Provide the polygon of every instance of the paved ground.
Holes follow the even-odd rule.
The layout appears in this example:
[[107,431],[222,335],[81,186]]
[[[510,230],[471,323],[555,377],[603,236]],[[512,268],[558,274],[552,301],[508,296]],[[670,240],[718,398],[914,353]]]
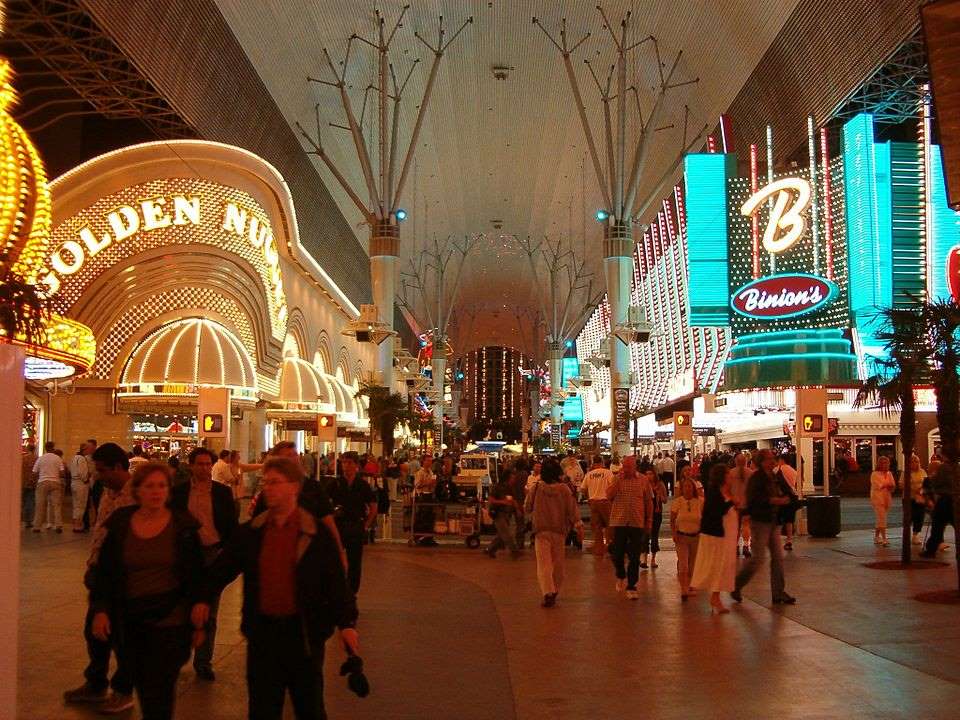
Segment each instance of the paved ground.
[[[374,718],[378,720],[526,720],[617,717],[684,718],[958,718],[960,700],[960,606],[930,605],[911,599],[919,591],[956,587],[956,569],[878,571],[865,568],[863,562],[899,555],[896,541],[889,549],[876,549],[868,531],[849,531],[836,540],[801,540],[787,562],[788,589],[800,598],[797,607],[771,609],[763,574],[746,590],[747,600],[726,617],[710,616],[705,598],[679,603],[671,551],[660,554],[661,568],[641,577],[641,601],[629,602],[615,594],[609,564],[572,551],[567,560],[568,580],[555,610],[539,609],[532,552],[518,560],[489,560],[477,552],[457,548],[425,549],[379,543],[368,550],[361,593],[362,641],[374,694],[362,701],[351,695],[335,672],[341,652],[328,645],[328,707],[332,718]],[[81,631],[85,599],[80,583],[87,537],[24,534],[21,583],[20,718],[32,720],[94,718],[92,711],[62,707],[61,690],[79,683],[85,660]],[[188,669],[181,674],[178,719],[229,720],[245,717],[244,644],[238,632],[240,588],[236,583],[224,593],[215,662],[217,683],[199,684]]]

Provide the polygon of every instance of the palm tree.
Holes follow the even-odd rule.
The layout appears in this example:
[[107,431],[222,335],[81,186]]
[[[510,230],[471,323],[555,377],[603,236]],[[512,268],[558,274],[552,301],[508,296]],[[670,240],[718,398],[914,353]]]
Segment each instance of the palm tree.
[[[936,411],[942,450],[945,455],[955,462],[960,454],[960,357],[960,341],[957,334],[960,329],[960,304],[951,299],[928,302],[923,307],[931,346],[933,363],[930,373],[931,380],[936,397]],[[953,483],[954,519],[960,518],[960,479],[954,475]],[[960,557],[958,557],[958,583],[960,583]]]
[[394,432],[398,424],[405,421],[409,418],[409,412],[406,400],[398,393],[390,392],[389,388],[371,383],[361,383],[360,389],[356,392],[356,397],[367,396],[369,405],[368,410],[372,439],[379,439],[383,447],[383,455],[388,457],[393,454],[394,446]]
[[911,561],[910,521],[911,517],[911,484],[909,480],[910,465],[916,442],[916,420],[914,386],[927,377],[929,360],[932,352],[926,330],[927,319],[923,308],[891,308],[880,309],[875,321],[881,328],[876,337],[881,340],[888,356],[884,358],[873,358],[873,365],[876,372],[862,383],[855,398],[854,408],[875,403],[885,414],[900,409],[899,427],[903,452],[903,499],[902,562],[908,565]]

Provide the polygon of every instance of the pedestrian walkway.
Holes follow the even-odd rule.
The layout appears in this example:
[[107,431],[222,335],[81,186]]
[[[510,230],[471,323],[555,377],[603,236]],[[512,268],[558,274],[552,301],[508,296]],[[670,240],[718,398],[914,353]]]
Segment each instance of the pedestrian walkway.
[[[915,593],[956,586],[953,565],[930,570],[888,571],[865,569],[866,561],[898,558],[898,542],[883,550],[872,545],[869,531],[852,531],[835,540],[800,539],[786,561],[788,590],[799,597],[799,605],[771,609],[765,572],[745,590],[746,600],[726,616],[710,616],[705,596],[680,604],[671,551],[659,554],[660,569],[641,574],[639,601],[629,602],[616,594],[610,563],[571,551],[567,561],[567,583],[554,610],[540,609],[532,552],[519,560],[490,560],[466,548],[432,549],[380,544],[367,549],[361,595],[361,643],[374,693],[363,701],[350,694],[336,672],[343,654],[328,644],[327,703],[331,718],[375,718],[379,720],[543,720],[559,718],[779,718],[956,718],[960,695],[960,607],[916,602]],[[85,656],[81,632],[85,600],[81,579],[88,538],[24,535],[21,584],[20,717],[26,720],[94,718],[92,710],[62,707],[61,691],[80,682]],[[196,682],[188,665],[180,677],[178,719],[230,720],[245,717],[244,646],[238,631],[240,594],[237,583],[223,594],[213,684]]]

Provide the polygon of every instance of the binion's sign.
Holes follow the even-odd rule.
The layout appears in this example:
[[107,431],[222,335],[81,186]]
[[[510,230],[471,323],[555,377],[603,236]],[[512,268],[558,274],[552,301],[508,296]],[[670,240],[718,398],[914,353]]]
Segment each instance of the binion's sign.
[[818,276],[801,273],[789,273],[764,277],[753,281],[738,289],[731,297],[731,306],[734,311],[743,316],[760,320],[775,320],[798,316],[815,311],[830,302],[838,292],[837,286],[831,281]]

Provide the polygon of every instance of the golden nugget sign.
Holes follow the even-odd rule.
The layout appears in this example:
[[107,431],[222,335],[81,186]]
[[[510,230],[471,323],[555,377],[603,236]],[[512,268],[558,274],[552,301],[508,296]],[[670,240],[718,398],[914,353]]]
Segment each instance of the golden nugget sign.
[[152,249],[176,250],[178,245],[210,245],[239,255],[256,269],[263,283],[270,308],[273,334],[282,338],[287,312],[279,257],[271,226],[266,214],[254,198],[241,190],[194,178],[175,178],[148,182],[121,190],[97,202],[61,224],[54,230],[52,248],[40,281],[55,303],[68,307],[77,301],[87,287],[106,269],[121,264],[136,265],[136,256]]

